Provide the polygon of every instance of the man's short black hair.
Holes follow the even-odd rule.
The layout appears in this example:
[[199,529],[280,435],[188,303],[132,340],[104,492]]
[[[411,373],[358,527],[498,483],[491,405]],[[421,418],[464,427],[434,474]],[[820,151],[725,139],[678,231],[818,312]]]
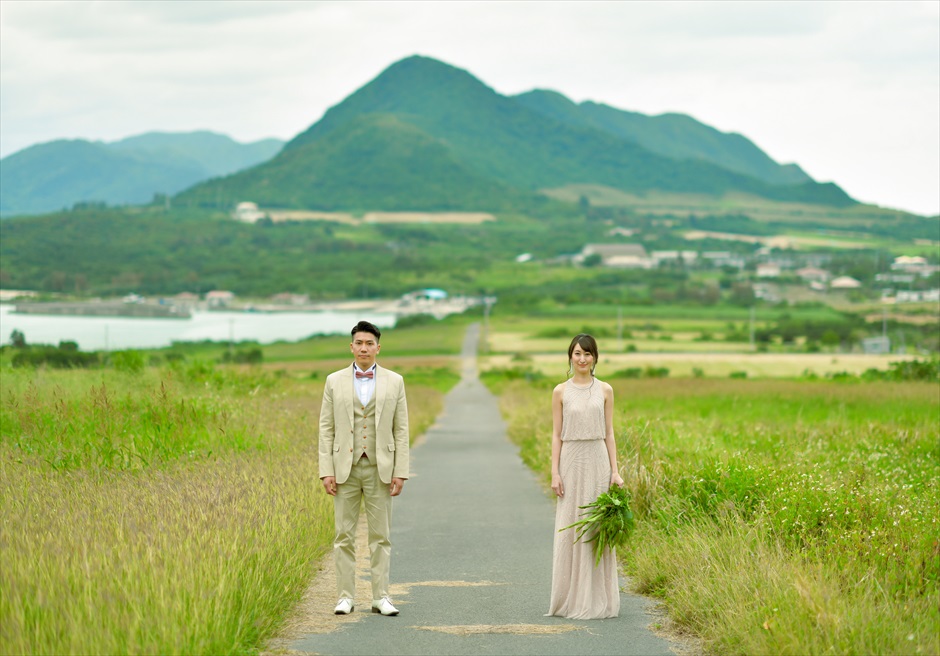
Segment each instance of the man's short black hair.
[[367,321],[361,320],[351,329],[351,338],[354,339],[356,334],[362,332],[370,333],[375,336],[376,342],[380,342],[381,332],[374,324]]

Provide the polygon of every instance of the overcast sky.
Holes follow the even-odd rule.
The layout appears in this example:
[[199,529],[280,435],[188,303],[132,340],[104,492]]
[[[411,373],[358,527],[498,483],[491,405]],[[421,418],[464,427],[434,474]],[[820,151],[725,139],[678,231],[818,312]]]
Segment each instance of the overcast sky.
[[901,2],[307,2],[22,2],[3,0],[0,4],[0,157],[30,145],[59,138],[116,139],[152,130],[181,131],[212,129],[244,142],[265,137],[291,138],[394,61],[413,54],[430,56],[467,70],[500,93],[515,94],[535,88],[552,88],[577,101],[592,100],[643,113],[683,112],[723,131],[743,133],[779,162],[796,162],[818,181],[834,181],[862,201],[929,214],[940,212],[940,0]]

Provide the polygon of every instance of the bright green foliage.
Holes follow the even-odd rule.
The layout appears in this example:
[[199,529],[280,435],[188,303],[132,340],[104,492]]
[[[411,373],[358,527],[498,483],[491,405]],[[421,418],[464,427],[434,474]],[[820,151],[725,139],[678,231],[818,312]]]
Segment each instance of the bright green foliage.
[[[322,384],[192,361],[133,374],[103,371],[4,370],[0,415],[0,654],[254,654],[263,649],[307,588],[316,563],[328,550],[334,531],[332,501],[319,489],[316,427]],[[413,437],[426,430],[441,410],[443,391],[457,379],[452,371],[425,372],[424,382],[434,378],[437,388],[425,387],[409,376],[409,410]]]
[[632,136],[593,122],[567,123],[528,106],[523,100],[501,96],[465,71],[428,58],[413,56],[398,62],[329,111],[317,123],[288,143],[272,161],[227,179],[208,181],[181,195],[178,202],[215,206],[223,196],[229,204],[242,200],[258,200],[270,205],[313,209],[438,210],[457,208],[473,211],[533,208],[538,202],[532,191],[586,181],[628,191],[661,190],[719,195],[731,191],[741,191],[768,198],[844,206],[856,203],[835,185],[802,180],[795,184],[772,184],[758,179],[759,173],[741,174],[681,151],[665,156],[638,144]]
[[122,470],[134,470],[185,459],[200,459],[215,453],[256,448],[262,443],[232,417],[238,413],[235,404],[224,396],[209,394],[193,395],[187,388],[168,379],[155,380],[156,371],[141,376],[142,370],[132,369],[126,374],[88,373],[89,386],[80,391],[66,387],[68,378],[51,378],[32,371],[4,371],[4,392],[0,417],[0,440],[27,455],[40,458],[56,470],[91,466]]
[[[614,380],[618,461],[637,516],[637,533],[619,552],[639,591],[662,597],[676,620],[702,637],[708,650],[728,654],[933,653],[940,651],[940,523],[940,395],[935,382],[859,383],[687,379]],[[523,459],[547,481],[550,473],[551,415],[544,410],[548,387],[505,383],[500,400]]]
[[595,557],[595,566],[599,565],[602,557],[606,550],[625,546],[635,527],[634,514],[630,508],[630,493],[624,488],[614,484],[608,491],[601,493],[594,502],[578,507],[587,511],[578,521],[559,530],[576,529],[576,543],[586,535],[591,536],[584,542],[591,543]]
[[696,159],[710,162],[728,170],[751,176],[772,184],[789,185],[805,183],[811,180],[796,164],[780,165],[775,162],[743,135],[731,133],[723,133],[686,115],[672,113],[653,116],[622,110],[589,101],[576,104],[556,91],[534,90],[513,98],[531,109],[571,126],[596,129],[637,143],[654,153],[675,159]]

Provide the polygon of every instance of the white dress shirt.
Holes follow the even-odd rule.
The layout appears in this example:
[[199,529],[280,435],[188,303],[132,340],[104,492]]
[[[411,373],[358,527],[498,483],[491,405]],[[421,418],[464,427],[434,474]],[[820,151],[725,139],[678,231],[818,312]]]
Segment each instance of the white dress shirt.
[[355,376],[355,372],[362,371],[358,366],[358,364],[354,364],[354,383],[357,395],[363,406],[367,405],[374,394],[375,388],[376,365],[374,364],[367,371],[373,371],[373,378],[360,378]]

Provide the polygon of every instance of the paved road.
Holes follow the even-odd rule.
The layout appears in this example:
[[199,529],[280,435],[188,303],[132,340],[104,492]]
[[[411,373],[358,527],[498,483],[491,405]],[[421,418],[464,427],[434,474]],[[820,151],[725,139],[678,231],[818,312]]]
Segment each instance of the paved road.
[[512,654],[516,655],[583,654],[622,654],[673,655],[667,642],[645,628],[653,619],[646,613],[650,600],[623,592],[620,618],[582,622],[545,616],[550,592],[554,506],[507,438],[495,397],[479,382],[474,361],[479,328],[473,325],[466,335],[463,353],[463,379],[446,398],[443,415],[412,454],[412,476],[394,507],[391,574],[393,598],[402,615],[388,618],[370,613],[369,599],[357,599],[357,621],[340,623],[333,632],[306,635],[289,645],[291,650],[339,655],[388,654]]

